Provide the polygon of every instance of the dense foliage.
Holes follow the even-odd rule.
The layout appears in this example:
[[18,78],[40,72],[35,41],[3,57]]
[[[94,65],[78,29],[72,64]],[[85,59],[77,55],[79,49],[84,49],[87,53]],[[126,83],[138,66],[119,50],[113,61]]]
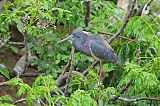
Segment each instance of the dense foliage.
[[[28,38],[27,46],[32,53],[36,54],[38,58],[32,62],[32,66],[37,66],[37,69],[46,74],[37,77],[34,83],[30,86],[24,83],[22,79],[18,78],[9,78],[8,73],[5,69],[0,68],[0,72],[5,75],[7,79],[10,79],[7,83],[12,86],[18,86],[17,96],[24,96],[28,105],[34,104],[34,101],[39,100],[41,104],[52,106],[60,103],[65,106],[85,106],[122,105],[120,104],[127,105],[126,103],[117,101],[108,103],[110,95],[120,96],[129,98],[150,97],[160,97],[160,38],[158,34],[160,27],[160,18],[155,13],[157,13],[160,5],[155,2],[151,3],[151,13],[140,16],[136,16],[130,19],[129,22],[121,35],[134,40],[134,41],[117,38],[111,44],[121,64],[121,68],[116,68],[106,64],[103,67],[105,72],[115,73],[112,84],[108,87],[110,79],[105,79],[107,83],[105,87],[101,84],[99,86],[98,82],[99,76],[97,76],[98,66],[92,70],[91,68],[87,76],[83,77],[72,75],[72,79],[70,84],[69,91],[70,96],[66,98],[56,85],[56,81],[58,77],[62,72],[69,59],[71,48],[71,44],[69,43],[55,45],[59,40],[69,35],[72,30],[77,29],[83,29],[96,34],[103,32],[108,33],[116,33],[122,25],[125,12],[113,3],[105,0],[97,0],[91,1],[90,7],[91,11],[89,26],[85,27],[84,21],[85,13],[85,1],[73,0],[13,0],[6,3],[2,4],[3,10],[0,14],[0,40],[4,41],[13,35],[10,31],[10,26],[16,26],[23,36],[26,35]],[[93,59],[80,53],[74,53],[74,70],[78,69],[81,72],[88,68],[93,61]],[[18,48],[8,43],[2,48],[6,48],[16,53],[20,51],[24,51],[24,47]],[[133,82],[124,94],[120,94],[119,90],[127,83],[131,78]],[[140,101],[133,104],[134,105],[156,104],[160,103],[155,101]],[[12,101],[12,97],[6,95],[1,97],[0,98],[0,104],[5,103],[5,101]],[[106,35],[103,36],[108,39],[112,36]],[[144,0],[138,3],[142,4],[147,1]],[[137,57],[139,60],[137,63]]]

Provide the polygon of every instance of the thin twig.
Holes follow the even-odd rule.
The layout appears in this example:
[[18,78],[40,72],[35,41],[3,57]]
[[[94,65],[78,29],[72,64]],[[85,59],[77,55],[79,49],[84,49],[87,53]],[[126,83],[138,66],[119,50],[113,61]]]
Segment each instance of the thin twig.
[[126,12],[126,16],[122,26],[121,27],[118,31],[119,32],[115,33],[114,37],[113,35],[109,40],[108,38],[108,43],[110,43],[120,35],[126,26],[129,21],[130,17],[131,19],[132,12],[133,12],[136,1],[137,0],[132,0],[131,5],[130,11],[127,13]]
[[150,5],[153,1],[154,0],[150,0],[146,3],[145,3],[141,12],[141,14],[143,14],[147,8],[149,5],[150,7]]
[[120,97],[117,99],[123,101],[130,103],[141,101],[148,100],[160,101],[160,98],[156,98],[144,97],[139,98],[131,99]]
[[122,36],[118,36],[118,38],[121,38],[129,41],[136,42],[138,42],[136,40],[126,37]]
[[[121,34],[117,37],[120,38],[130,41],[135,42],[137,41],[135,39],[127,38],[129,37],[120,36]],[[100,34],[104,34],[112,36],[113,36],[115,35],[111,33],[101,32],[100,33]]]
[[71,79],[71,74],[73,69],[73,65],[74,53],[74,47],[72,47],[70,59],[71,60],[69,74],[68,75],[68,79],[66,81],[65,96],[66,98],[68,96],[68,92],[69,86]]
[[[69,59],[69,60],[66,66],[65,67],[65,68],[59,77],[63,76],[69,69],[70,68],[71,60],[72,59]],[[72,53],[71,55],[70,53],[70,57],[68,58],[71,58]]]
[[24,98],[19,100],[18,100],[13,103],[15,105],[19,103],[21,103],[27,100]]
[[90,13],[90,0],[85,0],[86,10],[86,11],[84,22],[86,28],[87,27],[89,23]]
[[147,2],[147,6],[151,6],[150,5],[153,1],[154,0],[150,0]]
[[9,41],[8,44],[15,45],[24,45],[24,42],[15,42]]

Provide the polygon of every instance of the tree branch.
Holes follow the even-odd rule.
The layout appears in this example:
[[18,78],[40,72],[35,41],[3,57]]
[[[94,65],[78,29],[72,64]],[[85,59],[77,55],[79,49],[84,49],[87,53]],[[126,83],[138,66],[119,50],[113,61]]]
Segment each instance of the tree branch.
[[[70,72],[66,72],[65,74],[60,76],[57,80],[57,82],[56,86],[58,87],[62,84],[63,80],[67,78],[69,73]],[[85,76],[79,72],[75,71],[72,71],[71,75],[72,74],[83,77]]]
[[[26,54],[22,55],[24,56],[21,56],[21,57],[17,62],[13,69],[16,73],[18,77],[22,75],[20,74],[22,74],[25,72],[25,68],[30,64],[31,64],[31,63],[34,59],[38,59],[37,58],[36,56],[32,56],[30,52],[30,50],[27,54],[28,54],[27,57],[26,56]],[[27,58],[27,64],[26,62],[26,58]],[[26,65],[27,65],[27,66],[26,67]]]
[[[132,3],[128,5],[132,7],[130,7],[130,12],[129,10],[128,15],[126,12],[126,17],[124,21],[122,26],[121,27],[118,31],[118,32],[113,35],[109,40],[108,38],[108,43],[110,43],[119,36],[120,36],[120,35],[126,26],[129,21],[129,20],[132,16],[132,15],[136,1],[137,0],[133,0],[129,3]],[[153,1],[154,0],[149,0],[148,2],[143,5],[142,6],[135,15],[141,15],[141,14],[145,8],[147,8]],[[124,37],[123,36],[123,38],[124,38]]]
[[0,87],[7,86],[8,86],[8,82],[2,82],[1,84],[0,82]]
[[68,92],[69,86],[71,80],[71,76],[70,76],[72,72],[73,68],[73,64],[74,56],[74,50],[75,50],[73,46],[72,48],[70,58],[70,68],[68,76],[68,80],[67,78],[66,82],[65,95],[66,98],[68,96]]
[[89,23],[90,13],[90,0],[85,0],[86,10],[86,11],[84,22],[86,28],[87,27]]
[[144,97],[133,99],[131,99],[120,97],[117,99],[123,101],[130,103],[141,101],[148,100],[160,101],[160,98],[154,98]]
[[24,45],[24,42],[15,42],[9,41],[8,44],[15,45]]
[[113,35],[115,36],[112,36],[109,40],[108,38],[108,43],[110,43],[120,35],[126,26],[129,21],[130,17],[131,19],[132,12],[133,12],[136,1],[137,0],[132,0],[131,5],[130,11],[127,13],[126,12],[126,16],[122,26],[121,27],[118,31],[118,32]]

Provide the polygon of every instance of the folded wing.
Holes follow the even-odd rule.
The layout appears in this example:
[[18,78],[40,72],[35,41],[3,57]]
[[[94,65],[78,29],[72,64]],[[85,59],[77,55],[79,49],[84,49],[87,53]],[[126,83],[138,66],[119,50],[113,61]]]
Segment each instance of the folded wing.
[[99,43],[92,40],[91,39],[89,45],[91,53],[93,56],[94,57],[100,60],[101,60],[109,62],[117,63],[117,59],[115,54],[110,46],[103,45]]

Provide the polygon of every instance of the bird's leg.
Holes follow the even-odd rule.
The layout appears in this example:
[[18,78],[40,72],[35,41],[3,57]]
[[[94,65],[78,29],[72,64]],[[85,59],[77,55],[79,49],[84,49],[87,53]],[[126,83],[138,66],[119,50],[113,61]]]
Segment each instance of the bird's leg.
[[99,61],[100,68],[99,69],[100,83],[102,80],[102,72],[103,70],[102,61]]

